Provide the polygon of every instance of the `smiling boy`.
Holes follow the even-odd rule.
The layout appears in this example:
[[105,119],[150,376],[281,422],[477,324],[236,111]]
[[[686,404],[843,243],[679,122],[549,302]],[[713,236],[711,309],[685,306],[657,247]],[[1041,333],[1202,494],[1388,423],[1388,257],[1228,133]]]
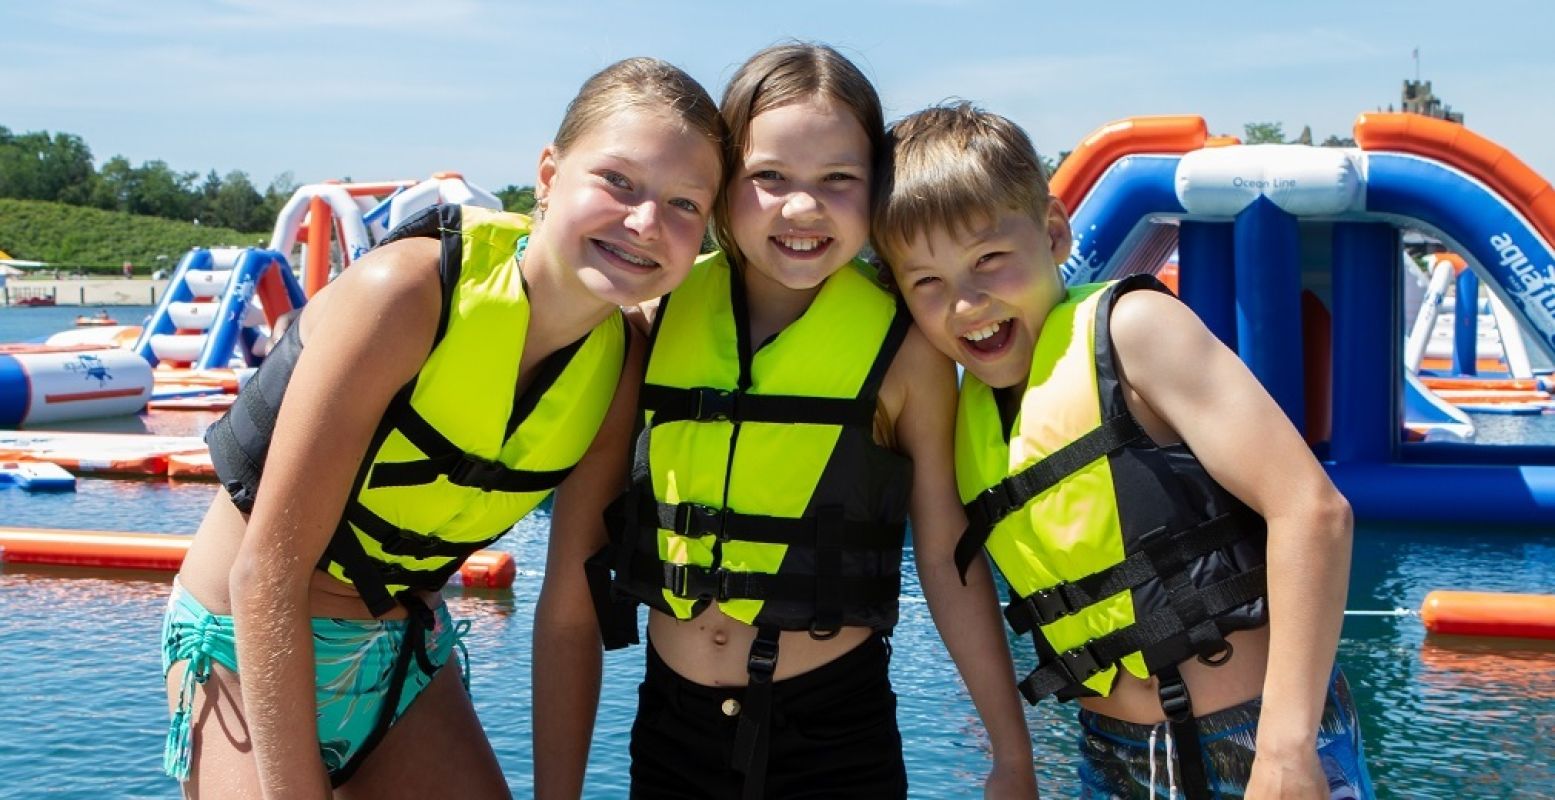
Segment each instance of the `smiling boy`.
[[962,568],[984,547],[1012,588],[1006,616],[1017,633],[1032,633],[1040,663],[1020,685],[1028,700],[1080,698],[1082,797],[1153,797],[1159,783],[1167,794],[1312,798],[1371,796],[1353,703],[1334,661],[1347,585],[1351,512],[1284,415],[1243,364],[1153,278],[1138,275],[1113,283],[1066,287],[1058,269],[1072,246],[1066,211],[1049,193],[1035,149],[1011,121],[964,104],[928,108],[893,125],[876,189],[873,235],[918,324],[931,342],[966,368],[956,430],[957,481],[971,522],[955,557]]

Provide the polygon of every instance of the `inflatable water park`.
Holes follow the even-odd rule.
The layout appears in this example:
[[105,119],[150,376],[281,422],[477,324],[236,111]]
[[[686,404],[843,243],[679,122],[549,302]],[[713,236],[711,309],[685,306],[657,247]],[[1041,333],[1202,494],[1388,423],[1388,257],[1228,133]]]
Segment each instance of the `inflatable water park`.
[[[1174,268],[1177,293],[1221,340],[1238,353],[1313,447],[1360,520],[1420,523],[1546,524],[1555,518],[1555,445],[1484,443],[1464,408],[1552,413],[1550,367],[1555,353],[1555,189],[1505,149],[1457,124],[1412,113],[1366,113],[1357,118],[1352,148],[1240,143],[1228,137],[1210,137],[1204,119],[1190,116],[1129,119],[1105,126],[1083,141],[1053,178],[1053,191],[1071,210],[1076,243],[1063,271],[1072,284]],[[1443,249],[1426,268],[1404,254],[1405,237],[1423,237]],[[1406,314],[1407,290],[1428,267],[1430,277],[1417,294],[1415,319]]]
[[[153,313],[141,325],[120,325],[105,312],[76,318],[76,327],[33,342],[0,344],[0,489],[33,492],[74,491],[78,475],[111,479],[214,480],[207,446],[200,436],[51,430],[58,423],[225,410],[259,365],[283,317],[299,309],[340,270],[349,267],[404,219],[439,202],[501,208],[497,197],[449,171],[421,180],[351,183],[332,181],[301,186],[281,209],[267,248],[196,248],[182,255]],[[186,535],[0,527],[0,561],[12,564],[82,566],[170,571],[178,568],[190,539]],[[497,588],[511,585],[515,570],[511,554],[484,550],[471,558],[459,575],[465,585]]]
[[[1454,123],[1411,114],[1367,113],[1356,120],[1354,148],[1242,144],[1233,137],[1213,136],[1200,116],[1142,117],[1107,124],[1083,140],[1052,179],[1052,191],[1071,211],[1076,243],[1063,271],[1072,285],[1143,272],[1158,274],[1245,361],[1311,445],[1362,521],[1486,525],[1547,525],[1555,516],[1555,444],[1486,443],[1475,420],[1495,415],[1555,415],[1550,376],[1555,344],[1555,189],[1504,149]],[[195,249],[182,256],[154,312],[140,325],[115,325],[105,312],[38,342],[0,344],[0,491],[71,491],[77,476],[211,480],[210,458],[200,437],[51,430],[55,422],[226,409],[262,359],[279,323],[406,218],[438,201],[501,208],[497,198],[450,172],[424,180],[302,186],[281,211],[266,248]],[[172,570],[180,563],[188,536],[0,527],[0,552],[8,563]],[[1555,597],[1436,591],[1415,614],[1433,631],[1555,639]],[[484,553],[466,565],[466,586],[506,586],[515,575],[511,554]]]

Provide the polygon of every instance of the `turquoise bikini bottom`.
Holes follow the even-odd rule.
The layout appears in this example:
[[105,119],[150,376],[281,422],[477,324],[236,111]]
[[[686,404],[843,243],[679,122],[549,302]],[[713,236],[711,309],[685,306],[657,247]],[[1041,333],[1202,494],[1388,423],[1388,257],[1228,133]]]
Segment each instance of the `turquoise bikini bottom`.
[[[385,732],[406,710],[458,647],[463,654],[465,687],[468,692],[468,656],[461,641],[470,624],[466,619],[454,623],[444,603],[428,610],[424,635],[409,637],[424,641],[421,653],[406,653],[405,665],[399,662],[409,629],[416,627],[407,620],[366,620],[313,618],[311,625],[316,666],[317,729],[321,756],[335,786],[345,781]],[[188,661],[164,751],[164,771],[180,782],[188,778],[192,753],[191,713],[194,684],[204,684],[214,662],[238,674],[233,617],[212,614],[175,581],[164,620],[162,658],[164,677],[175,663]],[[385,719],[383,711],[397,693],[392,715]]]

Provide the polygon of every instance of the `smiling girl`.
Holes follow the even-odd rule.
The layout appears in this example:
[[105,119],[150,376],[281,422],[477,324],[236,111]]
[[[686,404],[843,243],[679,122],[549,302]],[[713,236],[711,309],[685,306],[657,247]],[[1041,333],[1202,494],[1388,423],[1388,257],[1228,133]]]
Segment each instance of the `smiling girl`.
[[[1034,797],[1029,741],[1012,680],[1001,664],[1006,652],[987,568],[975,569],[963,587],[948,557],[964,524],[950,466],[955,371],[911,325],[908,313],[855,257],[868,241],[871,163],[884,129],[876,91],[854,65],[829,47],[794,43],[762,50],[736,71],[720,106],[729,127],[731,176],[714,220],[721,251],[707,258],[655,310],[629,487],[607,514],[611,547],[594,564],[610,568],[615,602],[595,584],[607,647],[636,641],[635,603],[650,605],[646,672],[631,740],[633,797],[906,796],[906,777],[888,670],[888,634],[897,621],[905,524],[910,515],[925,596],[990,732],[994,762],[990,795]],[[598,673],[598,643],[585,641],[593,628],[577,620],[571,647],[537,646],[536,687],[549,680],[554,710],[537,707],[536,730],[578,719]],[[596,508],[575,508],[559,497],[552,557],[538,625],[587,596],[568,560],[581,560],[605,536]],[[554,745],[577,775],[587,747]]]
[[191,797],[285,797],[506,796],[509,792],[471,704],[454,651],[467,623],[454,623],[438,591],[468,555],[498,538],[558,485],[585,480],[598,456],[589,448],[617,389],[631,334],[618,309],[663,294],[684,278],[694,261],[721,179],[722,122],[706,92],[682,71],[660,61],[632,58],[609,67],[586,81],[539,160],[536,219],[473,208],[438,207],[410,221],[316,296],[208,438],[222,491],[206,514],[175,584],[164,627],[164,664],[172,721],[165,767]]

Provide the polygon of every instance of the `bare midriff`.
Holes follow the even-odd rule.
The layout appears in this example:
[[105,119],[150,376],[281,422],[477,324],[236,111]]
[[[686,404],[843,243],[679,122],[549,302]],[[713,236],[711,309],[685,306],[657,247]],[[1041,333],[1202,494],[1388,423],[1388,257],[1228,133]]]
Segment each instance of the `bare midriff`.
[[[665,663],[683,678],[704,686],[742,686],[748,683],[747,663],[751,644],[756,637],[757,628],[729,617],[715,603],[693,619],[679,620],[656,610],[650,614],[649,635],[655,650]],[[785,631],[781,633],[774,680],[783,680],[811,671],[843,655],[868,639],[874,633],[867,627],[844,627],[832,638],[817,639],[807,631]]]
[[[1179,665],[1179,670],[1188,688],[1194,714],[1201,716],[1246,702],[1261,694],[1268,654],[1269,628],[1265,626],[1257,629],[1236,632],[1226,637],[1230,646],[1229,657],[1215,666],[1196,659],[1191,659]],[[1153,724],[1165,720],[1158,692],[1159,682],[1157,678],[1142,679],[1135,677],[1120,666],[1118,679],[1107,698],[1080,698],[1082,708],[1113,718],[1141,724]]]
[[[247,524],[247,517],[235,506],[224,492],[219,492],[198,529],[178,576],[179,584],[214,615],[231,615],[232,609],[229,588],[229,577],[238,554]],[[372,614],[353,587],[320,570],[313,570],[309,580],[309,613],[311,617],[349,619],[373,619]],[[405,617],[404,609],[397,606],[381,619],[400,619]]]

